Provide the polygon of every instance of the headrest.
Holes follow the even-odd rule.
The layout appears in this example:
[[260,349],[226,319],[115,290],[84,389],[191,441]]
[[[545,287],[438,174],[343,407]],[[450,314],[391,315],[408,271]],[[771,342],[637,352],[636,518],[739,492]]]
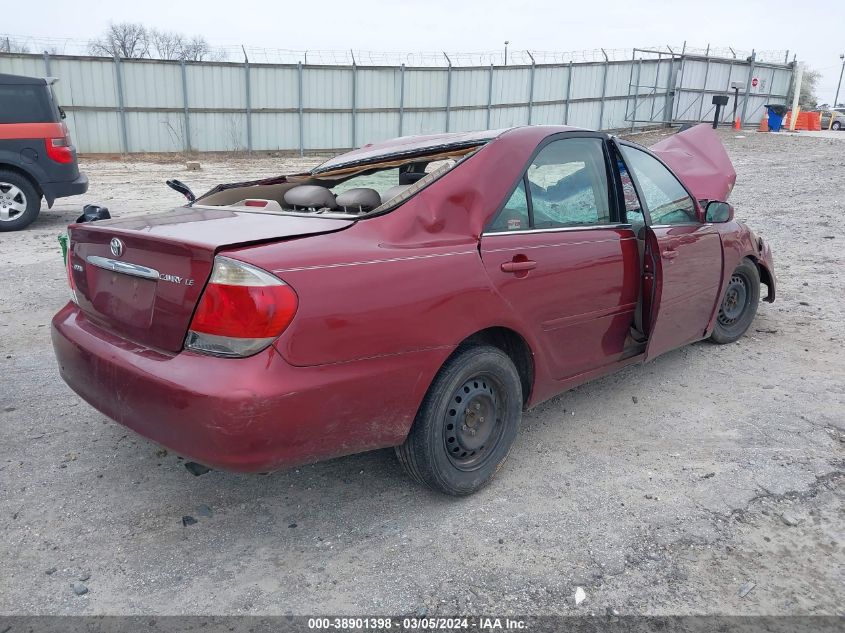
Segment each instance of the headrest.
[[340,207],[347,211],[354,211],[367,212],[381,205],[381,198],[376,190],[368,188],[352,188],[338,195],[336,199],[336,204]]
[[385,203],[393,198],[397,197],[399,195],[404,191],[410,187],[410,185],[405,184],[394,186],[388,189],[381,194],[381,199],[382,203]]
[[334,195],[325,187],[314,185],[301,185],[292,188],[285,192],[284,197],[284,201],[288,204],[294,207],[317,209],[326,208],[333,209],[337,208],[337,206]]

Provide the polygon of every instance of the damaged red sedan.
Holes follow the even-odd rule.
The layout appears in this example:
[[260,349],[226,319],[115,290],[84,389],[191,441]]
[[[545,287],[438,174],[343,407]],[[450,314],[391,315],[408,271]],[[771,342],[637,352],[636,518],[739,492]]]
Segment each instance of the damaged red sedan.
[[506,460],[524,410],[579,384],[703,338],[726,344],[741,337],[754,318],[763,284],[768,302],[775,299],[775,279],[769,246],[735,218],[726,199],[735,181],[734,169],[714,132],[704,125],[679,133],[648,150],[602,133],[569,128],[533,126],[506,130],[400,138],[341,154],[307,173],[219,186],[197,199],[179,182],[190,204],[164,213],[71,225],[67,267],[73,298],[53,319],[52,338],[62,377],[83,398],[110,418],[193,460],[222,469],[263,472],[372,449],[393,447],[410,478],[452,495],[469,494],[487,483]]

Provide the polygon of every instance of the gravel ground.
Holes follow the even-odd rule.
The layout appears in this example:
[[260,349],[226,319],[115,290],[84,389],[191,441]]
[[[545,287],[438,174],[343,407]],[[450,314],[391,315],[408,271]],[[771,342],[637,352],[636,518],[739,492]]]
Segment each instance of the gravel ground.
[[[0,313],[0,561],[0,614],[154,614],[465,613],[562,614],[572,613],[713,614],[845,614],[845,477],[845,319],[842,215],[845,210],[845,138],[725,132],[721,134],[740,176],[732,198],[737,214],[772,243],[779,279],[778,302],[762,305],[748,335],[732,346],[696,344],[571,391],[529,412],[508,464],[487,489],[467,499],[443,498],[409,482],[387,449],[265,476],[213,472],[193,477],[179,458],[110,422],[74,395],[59,379],[49,341],[49,318],[69,297],[55,237],[87,201],[104,202],[115,216],[132,215],[181,202],[162,182],[175,175],[200,190],[219,182],[294,170],[310,162],[297,159],[204,159],[202,172],[187,172],[177,163],[82,160],[92,184],[86,196],[61,201],[26,231],[0,235]],[[573,594],[580,586],[587,598],[576,607]],[[646,145],[662,135],[639,137]]]

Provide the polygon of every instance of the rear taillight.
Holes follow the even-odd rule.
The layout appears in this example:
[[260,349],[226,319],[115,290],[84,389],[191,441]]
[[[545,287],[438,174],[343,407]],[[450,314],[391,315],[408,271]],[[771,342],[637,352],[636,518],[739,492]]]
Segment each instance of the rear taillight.
[[72,163],[74,159],[73,150],[69,136],[45,139],[46,147],[46,152],[49,158],[56,162],[65,164]]
[[210,279],[201,297],[189,329],[185,343],[186,349],[219,356],[242,357],[252,355],[266,348],[285,330],[292,320],[298,305],[298,298],[292,288],[273,275],[259,268],[225,257],[216,257]]

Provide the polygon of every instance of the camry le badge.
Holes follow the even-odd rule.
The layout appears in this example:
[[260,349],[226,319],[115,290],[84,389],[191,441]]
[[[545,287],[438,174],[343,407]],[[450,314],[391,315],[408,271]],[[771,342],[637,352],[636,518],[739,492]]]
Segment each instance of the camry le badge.
[[112,238],[110,242],[110,250],[113,256],[118,257],[122,256],[124,249],[124,243],[120,239],[116,238]]

